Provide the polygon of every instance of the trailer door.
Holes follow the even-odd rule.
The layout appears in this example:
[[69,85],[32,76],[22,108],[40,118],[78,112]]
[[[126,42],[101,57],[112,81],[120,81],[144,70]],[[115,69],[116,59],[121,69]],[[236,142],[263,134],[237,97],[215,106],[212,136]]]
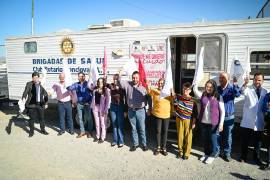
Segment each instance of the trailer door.
[[217,72],[225,71],[228,69],[226,68],[227,62],[227,38],[226,34],[203,34],[199,36],[198,35],[197,48],[197,59],[198,59],[201,49],[204,45],[204,72],[216,73]]

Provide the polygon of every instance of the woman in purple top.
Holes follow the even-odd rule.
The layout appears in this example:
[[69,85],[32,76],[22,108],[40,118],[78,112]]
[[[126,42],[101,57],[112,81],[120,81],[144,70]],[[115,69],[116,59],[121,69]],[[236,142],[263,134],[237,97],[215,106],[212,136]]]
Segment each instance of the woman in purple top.
[[105,121],[108,114],[108,111],[110,107],[111,98],[110,91],[106,86],[105,88],[105,82],[104,78],[99,78],[97,81],[97,86],[93,92],[93,97],[91,106],[93,113],[95,121],[96,127],[96,137],[94,140],[94,142],[103,143],[106,137],[106,126]]
[[215,158],[219,156],[220,147],[218,142],[219,138],[219,134],[223,129],[223,125],[225,113],[223,99],[221,98],[223,97],[218,94],[217,89],[217,85],[215,81],[210,79],[211,80],[206,81],[204,93],[199,92],[196,84],[193,89],[196,96],[200,98],[201,107],[199,115],[199,121],[200,123],[204,146],[204,152],[205,154],[199,159],[202,161],[206,163],[207,164],[211,164],[214,160]]

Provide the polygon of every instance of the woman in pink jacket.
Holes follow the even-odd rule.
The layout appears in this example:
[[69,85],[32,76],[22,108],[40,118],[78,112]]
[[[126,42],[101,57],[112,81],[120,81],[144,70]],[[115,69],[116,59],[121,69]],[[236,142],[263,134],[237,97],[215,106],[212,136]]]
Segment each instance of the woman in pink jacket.
[[106,126],[105,121],[107,117],[110,106],[111,99],[110,90],[105,86],[105,82],[104,78],[99,78],[97,81],[97,86],[94,90],[93,93],[93,97],[91,106],[95,120],[96,128],[96,137],[94,140],[94,142],[103,143],[106,137]]

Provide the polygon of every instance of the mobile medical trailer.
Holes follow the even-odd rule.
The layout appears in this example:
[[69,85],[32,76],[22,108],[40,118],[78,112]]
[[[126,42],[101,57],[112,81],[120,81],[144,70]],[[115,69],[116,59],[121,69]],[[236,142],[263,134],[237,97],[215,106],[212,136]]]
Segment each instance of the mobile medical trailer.
[[[58,80],[58,73],[63,70],[63,63],[67,63],[73,76],[73,80],[76,81],[76,76],[79,71],[88,71],[92,61],[96,62],[101,75],[105,46],[108,66],[107,72],[109,81],[113,74],[118,72],[128,61],[141,59],[143,61],[148,79],[152,80],[152,86],[162,76],[166,68],[166,40],[169,38],[171,54],[171,63],[172,67],[175,91],[180,92],[182,84],[187,81],[192,82],[195,70],[196,61],[202,46],[204,46],[204,64],[205,80],[209,78],[216,78],[219,72],[224,71],[230,72],[231,67],[235,60],[239,60],[244,68],[249,61],[251,65],[251,75],[258,71],[262,72],[265,76],[265,81],[264,86],[270,90],[270,18],[259,19],[237,20],[218,22],[199,22],[184,24],[164,25],[160,25],[144,27],[123,27],[125,20],[113,21],[107,26],[97,27],[77,32],[64,32],[52,33],[44,35],[38,35],[19,37],[14,37],[6,39],[6,54],[8,75],[9,99],[20,99],[26,82],[30,80],[32,71],[39,71],[45,67],[47,71],[47,81],[46,86],[51,87],[53,83]],[[236,99],[236,118],[240,119],[242,115],[242,98]]]

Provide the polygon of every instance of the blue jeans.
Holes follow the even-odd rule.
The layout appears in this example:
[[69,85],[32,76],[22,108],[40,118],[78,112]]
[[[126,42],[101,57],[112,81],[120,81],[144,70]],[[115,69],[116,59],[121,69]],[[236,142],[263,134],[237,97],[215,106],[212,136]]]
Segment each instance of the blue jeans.
[[65,131],[65,117],[66,117],[68,125],[68,129],[71,131],[74,131],[74,129],[72,115],[72,106],[70,101],[66,102],[62,102],[58,101],[58,111],[60,123],[60,129],[61,131]]
[[122,104],[118,105],[114,104],[111,104],[110,109],[110,113],[113,126],[113,143],[119,144],[123,144],[124,142],[123,137],[124,119],[124,105]]
[[218,142],[220,137],[218,129],[218,125],[214,126],[212,124],[208,124],[202,123],[199,125],[201,126],[201,130],[204,146],[204,151],[205,155],[211,156],[213,157],[217,157],[219,155],[220,151],[220,147]]
[[145,108],[138,109],[134,110],[129,108],[128,111],[128,116],[132,129],[132,138],[133,144],[134,146],[138,146],[139,144],[138,134],[137,129],[138,128],[139,133],[142,143],[143,146],[146,146],[146,138],[145,123],[145,119],[146,115]]
[[87,122],[88,127],[88,131],[91,133],[93,129],[93,118],[91,113],[91,109],[89,104],[87,105],[83,105],[78,103],[77,106],[77,111],[79,119],[80,127],[80,131],[81,133],[85,133],[85,131],[83,119],[85,119]]
[[226,120],[224,121],[223,130],[221,133],[221,137],[220,140],[222,141],[219,143],[224,145],[224,154],[226,157],[230,157],[232,148],[232,132],[234,125],[234,119],[229,119],[231,120]]

